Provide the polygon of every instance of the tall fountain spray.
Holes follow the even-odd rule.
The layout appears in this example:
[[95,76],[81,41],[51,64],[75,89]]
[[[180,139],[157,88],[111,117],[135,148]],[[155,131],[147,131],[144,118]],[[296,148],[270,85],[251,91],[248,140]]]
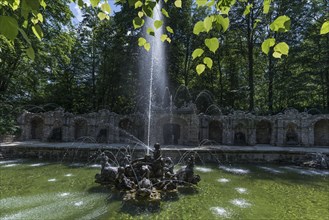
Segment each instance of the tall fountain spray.
[[[166,85],[167,87],[166,68],[165,47],[165,43],[161,42],[160,38],[163,33],[163,24],[158,30],[154,26],[154,21],[159,20],[163,21],[163,17],[161,11],[161,1],[155,6],[153,12],[153,18],[147,17],[144,26],[143,33],[144,37],[151,45],[151,50],[148,52],[141,48],[141,58],[139,66],[139,71],[141,86],[141,92],[147,100],[144,107],[147,113],[147,154],[149,154],[149,148],[151,144],[150,136],[155,135],[151,128],[153,108],[160,105],[164,96]],[[150,27],[153,28],[155,32],[155,36],[152,36],[146,33],[146,29]]]

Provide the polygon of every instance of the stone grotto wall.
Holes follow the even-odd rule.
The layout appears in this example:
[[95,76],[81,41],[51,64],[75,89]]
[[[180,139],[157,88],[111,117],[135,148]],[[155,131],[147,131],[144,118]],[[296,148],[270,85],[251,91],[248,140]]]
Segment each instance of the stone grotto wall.
[[259,116],[240,111],[236,111],[231,114],[225,115],[222,114],[214,115],[195,114],[196,110],[195,105],[191,103],[180,108],[174,107],[170,109],[158,109],[154,112],[150,126],[150,133],[149,138],[147,132],[148,124],[145,115],[141,114],[123,115],[119,115],[108,110],[102,110],[92,113],[80,115],[75,115],[65,112],[62,108],[51,112],[39,113],[23,112],[21,116],[17,119],[22,131],[21,140],[36,140],[54,142],[70,142],[77,141],[107,143],[148,143],[152,144],[156,142],[166,145],[188,145],[192,146],[203,145],[233,145],[244,146],[251,145],[302,146],[325,146],[329,147],[329,114],[312,115],[305,113],[300,113],[296,110],[290,109],[280,114],[268,116]]

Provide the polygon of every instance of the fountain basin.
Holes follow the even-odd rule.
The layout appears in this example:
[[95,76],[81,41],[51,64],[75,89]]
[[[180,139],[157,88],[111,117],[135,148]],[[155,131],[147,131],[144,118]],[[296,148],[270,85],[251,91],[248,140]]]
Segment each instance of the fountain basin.
[[[290,166],[272,165],[244,165],[238,164],[206,165],[196,164],[195,173],[200,175],[202,180],[195,189],[180,189],[176,196],[169,196],[163,199],[157,208],[132,208],[133,204],[123,204],[121,195],[95,183],[93,177],[100,169],[93,164],[85,163],[56,163],[48,161],[13,160],[7,162],[2,160],[0,166],[1,179],[0,190],[0,219],[119,219],[134,218],[153,219],[157,217],[161,219],[179,219],[186,218],[195,219],[196,216],[202,219],[221,219],[225,218],[238,219],[323,219],[329,216],[329,207],[328,203],[329,191],[329,171]],[[233,172],[236,170],[243,170],[247,172]],[[13,166],[6,166],[10,164],[16,164]],[[39,166],[31,166],[36,163]],[[224,179],[229,181],[218,181]]]

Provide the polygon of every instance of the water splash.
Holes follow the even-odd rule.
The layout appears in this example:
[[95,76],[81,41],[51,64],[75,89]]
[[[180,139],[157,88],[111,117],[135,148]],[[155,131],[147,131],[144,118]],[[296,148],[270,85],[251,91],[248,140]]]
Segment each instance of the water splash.
[[[141,88],[141,92],[144,96],[148,97],[148,101],[146,106],[147,118],[147,146],[149,147],[151,144],[151,138],[156,134],[152,134],[151,123],[152,125],[152,111],[153,107],[158,103],[161,105],[162,99],[164,96],[167,83],[166,74],[165,45],[160,39],[161,35],[164,33],[163,26],[158,29],[155,29],[155,36],[152,36],[146,33],[146,29],[153,26],[155,20],[164,20],[161,11],[161,1],[159,1],[155,7],[153,11],[153,18],[146,17],[144,28],[143,31],[145,34],[144,38],[151,44],[151,52],[146,52],[142,47],[140,56],[141,58],[139,63],[140,81],[144,83],[142,83]],[[147,154],[149,154],[149,148],[147,148]]]
[[212,212],[214,214],[221,217],[228,218],[230,217],[231,213],[227,210],[221,207],[211,207],[210,209]]
[[211,172],[214,171],[210,168],[202,167],[197,167],[199,166],[195,167],[195,170],[205,173]]
[[246,174],[250,173],[250,170],[246,169],[239,168],[235,168],[224,166],[219,166],[219,168],[225,171],[236,174]]
[[235,199],[230,201],[232,204],[241,208],[246,208],[251,206],[251,202],[250,204],[247,200],[243,199]]
[[276,169],[268,167],[260,166],[259,167],[259,168],[274,174],[280,174],[285,172],[277,169]]
[[246,188],[236,187],[238,188],[235,188],[236,191],[241,194],[247,194],[248,192]]
[[0,161],[0,165],[5,164],[20,163],[24,161],[20,159],[17,160],[10,160]]
[[35,163],[37,164],[32,164],[28,166],[34,167],[37,167],[46,165],[46,163]]
[[217,180],[217,181],[221,183],[225,183],[230,182],[230,180],[225,178],[221,178]]
[[302,169],[298,167],[292,166],[284,166],[286,167],[281,167],[287,170],[295,172],[299,174],[303,175],[316,176],[314,175],[323,176],[327,176],[329,175],[329,171],[325,170],[309,169]]

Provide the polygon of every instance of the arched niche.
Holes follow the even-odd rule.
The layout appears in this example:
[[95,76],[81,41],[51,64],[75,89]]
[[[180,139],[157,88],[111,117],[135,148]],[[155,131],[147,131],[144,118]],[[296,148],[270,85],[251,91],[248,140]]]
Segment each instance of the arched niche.
[[43,134],[44,120],[42,118],[38,117],[34,117],[31,121],[31,139],[38,140],[42,140],[43,136]]
[[329,119],[322,119],[318,121],[317,121],[314,126],[314,144],[317,146],[329,146]]
[[297,125],[293,123],[289,123],[286,128],[286,141],[285,141],[287,145],[298,145],[299,143],[299,139],[297,131]]
[[214,141],[220,144],[222,143],[223,126],[221,122],[216,120],[214,120],[209,123],[209,135],[208,139],[212,141]]
[[123,118],[125,119],[120,120],[119,125],[120,130],[119,134],[120,136],[120,140],[123,141],[130,140],[136,138],[141,141],[145,140],[144,139],[144,125],[141,121],[137,120],[132,120],[128,118]]
[[96,140],[97,140],[98,143],[108,143],[109,136],[108,131],[108,129],[106,128],[101,128],[98,133],[97,136]]
[[261,121],[257,123],[256,128],[256,143],[259,144],[270,144],[271,142],[272,129],[272,125],[271,125],[270,121],[266,120],[261,120]]
[[48,137],[48,141],[55,142],[61,142],[62,140],[62,123],[60,121],[56,120],[53,125],[52,129],[49,136]]
[[74,124],[74,136],[75,140],[81,139],[82,137],[86,137],[88,134],[88,128],[87,121],[83,119],[78,119],[80,120],[76,120]]
[[180,139],[180,129],[181,129],[179,124],[169,123],[163,125],[163,137],[164,143],[165,145],[172,144],[178,144],[178,140]]
[[244,146],[247,145],[246,134],[246,126],[244,124],[240,123],[236,125],[234,131],[234,145]]

